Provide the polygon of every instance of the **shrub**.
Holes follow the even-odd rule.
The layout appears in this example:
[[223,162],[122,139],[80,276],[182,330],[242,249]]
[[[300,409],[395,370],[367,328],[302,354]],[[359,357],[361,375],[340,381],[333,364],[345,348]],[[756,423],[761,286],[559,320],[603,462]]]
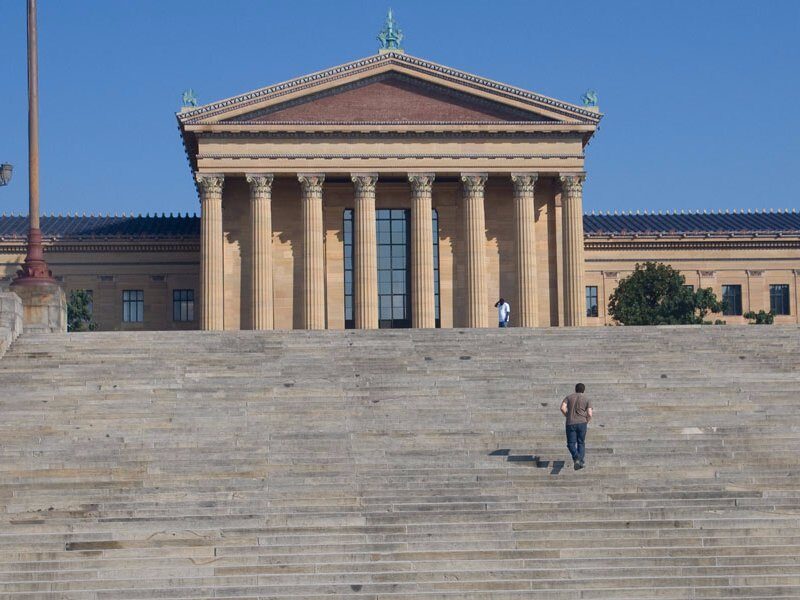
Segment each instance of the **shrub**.
[[710,312],[721,312],[724,304],[718,301],[711,288],[701,289],[694,291],[686,286],[684,276],[670,266],[661,263],[647,262],[642,265],[636,264],[633,274],[621,280],[611,297],[608,308],[610,316],[624,325],[702,324],[706,315]]
[[67,305],[67,319],[68,331],[72,332],[89,331],[95,331],[97,326],[93,319],[91,307],[92,301],[91,295],[85,290],[73,290],[70,293]]
[[774,315],[772,311],[766,312],[764,310],[760,310],[758,313],[751,311],[744,313],[743,317],[750,321],[750,324],[754,324],[758,325],[765,324],[774,324]]

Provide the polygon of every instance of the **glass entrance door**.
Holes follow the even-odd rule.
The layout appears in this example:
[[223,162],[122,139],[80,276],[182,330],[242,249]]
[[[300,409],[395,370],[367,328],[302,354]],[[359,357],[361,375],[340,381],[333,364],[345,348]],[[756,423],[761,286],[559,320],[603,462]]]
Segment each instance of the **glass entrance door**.
[[[410,209],[378,209],[376,214],[378,262],[379,328],[394,328],[411,327],[412,321],[410,296],[411,292],[410,249]],[[345,328],[350,329],[355,327],[354,312],[354,213],[352,209],[345,209],[343,215],[344,287],[344,308]],[[435,208],[432,212],[435,307],[436,328],[440,326],[439,266],[439,245],[438,214]]]
[[410,277],[409,226],[410,211],[402,209],[378,209],[376,215],[378,258],[379,328],[406,328],[411,327]]

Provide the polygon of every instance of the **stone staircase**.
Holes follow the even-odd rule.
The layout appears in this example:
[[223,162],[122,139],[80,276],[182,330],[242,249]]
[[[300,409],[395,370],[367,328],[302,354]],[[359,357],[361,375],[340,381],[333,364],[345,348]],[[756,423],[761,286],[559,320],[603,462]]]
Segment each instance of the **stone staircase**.
[[[333,332],[171,332],[22,335],[0,362],[0,598],[73,599],[387,599],[800,598],[800,327],[725,327]],[[560,401],[580,379],[595,400],[596,417],[588,436],[587,469],[574,471],[564,444]]]

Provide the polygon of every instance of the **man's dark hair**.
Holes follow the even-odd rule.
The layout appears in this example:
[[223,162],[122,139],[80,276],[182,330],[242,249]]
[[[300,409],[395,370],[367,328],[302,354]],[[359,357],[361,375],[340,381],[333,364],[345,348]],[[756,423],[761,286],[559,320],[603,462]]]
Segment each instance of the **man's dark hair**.
[[585,389],[585,385],[582,383],[577,383],[575,387],[575,392],[578,393],[584,393]]

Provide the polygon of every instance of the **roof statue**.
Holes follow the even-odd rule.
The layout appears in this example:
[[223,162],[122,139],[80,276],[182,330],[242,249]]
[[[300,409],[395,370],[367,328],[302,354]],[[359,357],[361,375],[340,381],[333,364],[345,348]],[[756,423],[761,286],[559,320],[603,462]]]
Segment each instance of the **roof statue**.
[[596,90],[588,89],[581,97],[584,107],[598,107],[598,95]]
[[391,52],[403,52],[400,44],[404,36],[402,32],[396,25],[393,15],[392,9],[390,7],[383,28],[377,37],[380,44],[379,53]]
[[182,106],[187,107],[194,107],[198,106],[198,100],[196,95],[193,89],[189,88],[183,92],[182,97]]

